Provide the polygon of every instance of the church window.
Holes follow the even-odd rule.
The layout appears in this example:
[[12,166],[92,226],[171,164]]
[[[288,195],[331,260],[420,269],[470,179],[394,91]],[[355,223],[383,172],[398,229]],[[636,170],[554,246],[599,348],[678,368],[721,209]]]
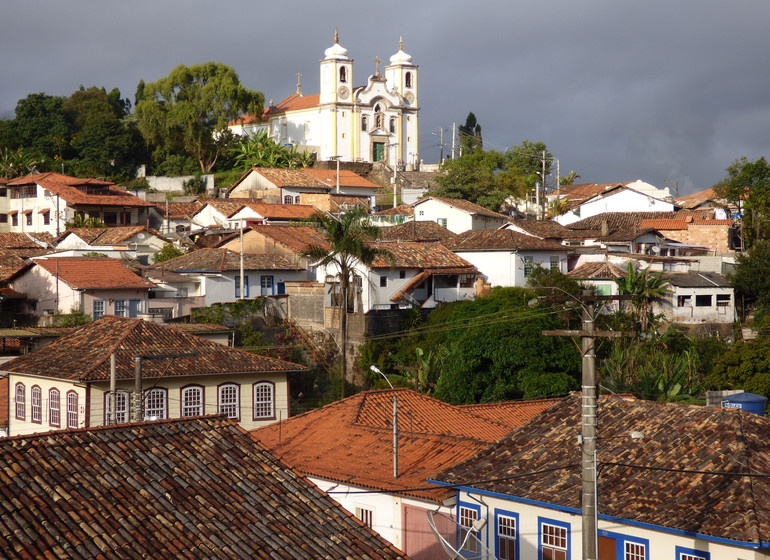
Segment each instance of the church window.
[[379,129],[383,127],[383,115],[379,112],[375,114],[375,129]]
[[340,68],[339,75],[339,80],[342,84],[347,82],[347,75],[346,66],[345,68],[344,66]]
[[367,131],[368,129],[368,117],[366,116],[362,116],[361,119],[361,130],[363,131]]
[[410,88],[412,87],[412,79],[411,72],[407,72],[405,75],[405,87]]
[[390,133],[395,133],[396,131],[396,119],[394,118],[390,118],[389,125],[389,129]]

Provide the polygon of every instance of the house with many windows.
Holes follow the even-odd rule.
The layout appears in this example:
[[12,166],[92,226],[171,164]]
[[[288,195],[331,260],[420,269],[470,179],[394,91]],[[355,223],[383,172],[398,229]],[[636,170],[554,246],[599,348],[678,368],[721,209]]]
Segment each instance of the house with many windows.
[[[10,436],[67,428],[89,427],[140,420],[157,420],[215,414],[224,414],[248,430],[289,417],[288,373],[305,370],[304,366],[278,359],[256,355],[172,328],[144,320],[105,316],[35,351],[18,357],[0,366],[0,430]],[[114,356],[115,412],[111,414],[111,356]],[[137,394],[137,377],[142,391]]]
[[[429,484],[425,481],[441,470],[472,456],[553,404],[555,400],[524,401],[467,406],[454,406],[408,389],[367,391],[292,418],[251,432],[258,441],[312,481],[368,526],[416,560],[445,560],[446,556],[429,527],[426,515],[428,511],[441,511],[451,515],[452,509],[443,502],[451,497],[454,491]],[[399,425],[394,442],[393,421]]]
[[14,474],[0,478],[0,548],[4,559],[54,558],[68,560],[88,558],[116,558],[136,560],[141,558],[231,560],[279,558],[290,560],[314,558],[359,558],[369,560],[410,560],[407,556],[367,528],[289,466],[281,462],[230,421],[221,416],[152,422],[98,429],[64,430],[54,433],[7,438],[0,441],[0,472]]
[[107,257],[61,257],[43,256],[35,259],[8,279],[8,286],[27,297],[31,311],[39,315],[53,314],[57,312],[67,313],[74,309],[79,310],[95,318],[108,314],[126,317],[136,317],[147,310],[148,293],[155,286],[133,272],[119,260]]
[[[598,473],[598,558],[622,560],[760,560],[770,556],[770,466],[769,419],[740,410],[644,401],[613,394],[599,400],[596,465]],[[458,530],[447,541],[469,556],[485,547],[501,560],[566,560],[579,558],[583,539],[581,517],[581,449],[576,436],[580,433],[581,395],[573,393],[478,454],[436,475],[434,483],[456,490]]]

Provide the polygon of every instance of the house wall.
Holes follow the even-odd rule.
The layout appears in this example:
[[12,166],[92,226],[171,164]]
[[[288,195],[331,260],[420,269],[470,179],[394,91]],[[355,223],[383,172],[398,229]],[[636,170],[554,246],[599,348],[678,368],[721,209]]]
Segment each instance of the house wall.
[[472,216],[466,212],[449,206],[441,202],[431,199],[427,199],[414,207],[414,221],[431,221],[439,223],[439,220],[446,220],[446,228],[451,231],[458,234],[475,228]]
[[729,252],[733,250],[730,246],[730,225],[717,225],[689,223],[687,230],[658,230],[664,235],[670,239],[678,241],[683,243],[697,245],[706,247],[710,250],[719,253]]
[[[146,313],[148,308],[148,299],[149,295],[147,290],[128,289],[117,289],[113,290],[103,290],[82,292],[80,296],[81,300],[81,309],[87,314],[93,316],[94,306],[94,301],[100,301],[104,302],[104,315],[119,315],[118,311],[116,307],[116,302],[121,301],[138,301],[138,313]],[[132,313],[129,315],[128,307],[126,307],[126,313],[120,313],[120,316],[137,316]]]
[[198,212],[194,215],[193,219],[194,223],[201,225],[203,227],[216,227],[228,229],[236,229],[239,227],[239,223],[229,221],[227,217],[209,204],[205,206]]
[[[240,385],[240,417],[237,423],[248,431],[289,417],[289,389],[286,374],[255,373],[253,374],[165,377],[161,379],[148,377],[144,378],[144,388],[155,387],[167,389],[168,418],[181,418],[181,388],[191,385],[200,385],[204,387],[204,414],[217,414],[218,385],[225,383],[235,383]],[[253,383],[268,381],[275,384],[275,418],[263,420],[253,420]],[[90,426],[105,425],[104,418],[106,407],[105,403],[109,392],[109,382],[92,383],[89,412]],[[118,389],[132,393],[134,386],[134,380],[121,380],[118,384]]]
[[[232,302],[237,300],[235,287],[237,278],[241,278],[239,271],[227,271],[220,274],[204,274],[182,273],[186,276],[194,277],[200,279],[201,295],[205,297],[206,307],[215,303]],[[243,283],[249,285],[245,297],[252,298],[262,295],[276,295],[278,291],[278,283],[306,281],[308,272],[304,270],[296,271],[262,271],[246,270],[243,275],[249,279]],[[273,276],[273,288],[272,293],[261,294],[261,277]]]
[[605,196],[593,199],[566,213],[554,218],[555,221],[563,225],[567,225],[598,214],[608,212],[670,212],[674,210],[673,203],[651,197],[645,194],[626,189],[622,189]]
[[[539,554],[539,542],[541,534],[541,522],[565,526],[568,530],[568,558],[576,559],[582,556],[582,521],[579,512],[572,513],[535,505],[525,504],[495,496],[482,496],[483,503],[479,503],[479,494],[469,498],[467,493],[463,492],[459,496],[458,505],[476,509],[480,516],[487,519],[487,523],[480,533],[480,540],[493,554],[497,552],[496,531],[499,515],[513,516],[518,519],[517,533],[519,554],[515,557],[525,560],[537,560],[541,558]],[[710,556],[710,560],[758,560],[767,558],[766,554],[754,550],[650,528],[637,527],[617,521],[604,520],[600,518],[598,522],[599,537],[614,538],[617,550],[622,551],[624,542],[639,543],[646,545],[648,560],[677,559],[677,547],[703,552]],[[620,552],[615,558],[625,558]]]
[[550,256],[558,256],[559,260],[560,271],[564,273],[567,271],[567,252],[556,252],[533,251],[529,252],[501,251],[454,251],[457,255],[473,264],[486,278],[492,287],[526,286],[528,278],[525,276],[524,267],[526,257],[531,257],[534,265],[542,265],[547,271],[550,267]]
[[[734,290],[730,287],[722,287],[697,288],[669,286],[672,291],[664,300],[654,302],[653,313],[663,313],[668,321],[687,324],[708,323],[733,323],[736,319]],[[720,305],[717,305],[717,295],[721,296],[722,301]]]
[[[45,378],[9,373],[7,379],[9,395],[8,426],[8,435],[13,436],[44,432],[67,428],[66,412],[67,408],[67,394],[74,391],[78,398],[78,416],[77,427],[85,427],[88,395],[87,387],[64,380]],[[52,387],[59,390],[60,400],[59,408],[60,416],[58,425],[51,423],[51,418],[49,414],[49,391]],[[33,386],[39,386],[41,390],[41,422],[32,422],[32,402],[31,391]],[[15,387],[18,382],[25,384],[25,412],[23,420],[16,417],[16,394]]]

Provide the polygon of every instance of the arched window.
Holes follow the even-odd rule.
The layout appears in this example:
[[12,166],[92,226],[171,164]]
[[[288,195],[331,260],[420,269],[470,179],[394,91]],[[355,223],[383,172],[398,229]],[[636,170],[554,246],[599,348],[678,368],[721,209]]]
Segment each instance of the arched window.
[[284,195],[284,204],[293,204],[293,196],[291,195]]
[[346,67],[342,66],[339,71],[339,80],[342,84],[347,82],[347,76]]
[[201,416],[204,412],[204,396],[203,387],[199,386],[190,386],[182,389],[181,392],[181,417]]
[[25,387],[23,383],[16,383],[15,388],[15,415],[17,419],[22,420],[26,420],[26,391]]
[[395,133],[396,131],[396,119],[394,118],[390,118],[389,123],[389,129],[390,133]]
[[411,72],[406,72],[405,77],[405,87],[410,88],[412,87],[412,77]]
[[31,421],[35,423],[42,423],[42,392],[40,386],[34,385],[31,390]]
[[300,204],[300,195],[296,195],[294,199],[294,204]]
[[[116,391],[115,395],[116,409],[116,424],[125,423],[129,421],[129,410],[130,394],[126,391]],[[111,408],[110,395],[108,391],[105,395],[105,405],[104,409],[105,413],[103,425],[110,425]]]
[[234,383],[226,383],[218,386],[218,412],[221,414],[225,414],[228,418],[237,419],[240,417],[240,386]]
[[58,389],[53,388],[49,390],[48,398],[49,424],[52,427],[60,427],[60,393]]
[[365,115],[361,117],[361,130],[363,131],[367,131],[368,129],[368,117]]
[[275,419],[275,385],[271,382],[260,382],[253,385],[253,419],[258,420]]
[[67,428],[78,428],[78,394],[74,391],[68,391],[66,398],[66,423]]
[[160,420],[168,417],[167,408],[167,390],[164,388],[153,388],[146,392],[145,396],[144,417],[145,420]]

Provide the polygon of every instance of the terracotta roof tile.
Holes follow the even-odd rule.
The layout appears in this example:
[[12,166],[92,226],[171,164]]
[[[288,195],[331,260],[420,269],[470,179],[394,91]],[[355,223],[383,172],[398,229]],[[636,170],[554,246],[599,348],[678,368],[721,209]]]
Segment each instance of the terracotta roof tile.
[[308,246],[313,245],[321,247],[329,247],[328,243],[324,237],[320,234],[316,228],[309,226],[288,226],[266,225],[252,225],[249,229],[259,235],[265,236],[280,245],[297,253],[302,253]]
[[70,430],[0,440],[0,549],[8,560],[27,560],[33,558],[84,559],[204,558],[214,560],[341,558],[376,560],[409,559],[292,469],[284,465],[233,423],[220,417],[162,421],[83,430]]
[[[367,188],[374,190],[382,188],[380,185],[374,183],[351,171],[343,169],[339,171],[339,181],[341,187]],[[336,185],[337,170],[331,169],[306,168],[301,170],[302,171],[318,180],[327,187],[334,188]]]
[[[189,218],[195,214],[196,214],[203,204],[197,200],[190,202],[168,202],[168,217],[177,219],[184,218]],[[163,217],[166,217],[167,206],[165,202],[154,202],[154,206]]]
[[509,229],[499,229],[497,230],[471,230],[463,232],[453,239],[444,242],[452,251],[505,251],[530,250],[555,251],[568,251],[569,249],[565,246],[543,240],[533,236],[519,233]]
[[612,263],[604,262],[588,262],[579,266],[567,273],[567,276],[578,279],[606,279],[625,278],[628,274],[623,270]]
[[[8,187],[36,184],[58,196],[69,204],[76,206],[80,205],[87,206],[95,205],[100,206],[145,207],[153,206],[153,203],[142,200],[123,189],[111,183],[94,179],[82,179],[68,176],[53,172],[47,172],[39,174],[33,174],[18,178],[8,182]],[[91,194],[87,192],[89,188],[98,190],[100,194]]]
[[[156,270],[162,269],[177,272],[200,272],[204,271],[215,272],[236,271],[240,270],[240,254],[223,248],[209,248],[197,250],[149,267]],[[277,254],[244,254],[244,270],[304,270],[301,266],[285,256]]]
[[71,228],[67,230],[56,239],[58,243],[68,235],[72,233],[90,245],[105,246],[111,246],[120,244],[137,234],[146,233],[162,238],[161,234],[156,230],[142,226],[113,226],[101,228]]
[[[244,203],[242,207],[248,207],[258,214],[269,220],[301,220],[310,218],[317,213],[317,209],[313,206],[298,204],[274,204],[250,201]],[[234,211],[230,216],[235,213]]]
[[0,234],[0,249],[46,249],[51,246],[54,241],[54,237],[46,233],[40,233],[4,232]]
[[497,422],[501,422],[512,428],[521,426],[532,420],[536,416],[554,404],[561,400],[553,398],[551,399],[544,399],[524,401],[515,401],[496,403],[491,403],[464,405],[456,406],[461,410],[480,416],[484,417]]
[[685,217],[681,219],[645,219],[640,222],[639,228],[653,228],[659,230],[687,230],[689,225],[722,226],[730,227],[733,221],[729,219],[694,219]]
[[472,264],[457,255],[440,243],[400,242],[380,242],[375,245],[386,250],[393,256],[393,262],[383,258],[377,258],[371,268],[411,268],[435,270],[440,269],[467,269],[467,273],[476,271]]
[[537,221],[533,220],[515,219],[511,219],[509,223],[523,230],[527,233],[543,239],[548,239],[559,240],[568,237],[572,233],[569,229],[555,221],[547,220],[541,220]]
[[49,274],[57,276],[62,281],[74,288],[84,289],[93,288],[137,288],[148,289],[155,286],[153,284],[144,280],[139,276],[135,274],[119,260],[105,257],[42,257],[35,260],[34,264],[46,270]]
[[[766,436],[770,427],[770,419],[738,410],[642,401],[620,396],[608,396],[600,399],[598,423],[601,429],[597,456],[600,468],[599,514],[694,534],[745,542],[767,541],[770,532],[770,478],[770,445]],[[467,481],[492,480],[480,487],[483,491],[552,504],[579,512],[581,477],[580,449],[574,440],[580,429],[581,407],[580,396],[576,394],[564,399],[524,426],[463,463],[440,473],[435,479],[450,484],[476,485]],[[627,436],[633,431],[642,431],[645,437],[636,441]],[[541,473],[525,477],[512,476],[522,472]]]
[[146,360],[143,366],[143,375],[147,378],[238,373],[305,371],[304,366],[273,358],[253,354],[217,343],[170,327],[147,321],[111,316],[105,316],[77,330],[34,352],[18,357],[4,364],[1,370],[83,382],[108,380],[110,376],[110,354],[115,353],[117,357],[117,379],[131,379],[135,376],[134,355],[153,355],[194,351],[196,356],[175,358],[171,360]]
[[427,241],[432,242],[453,239],[458,235],[433,221],[410,221],[403,224],[392,226],[384,227],[380,229],[380,240],[393,242],[400,241]]
[[681,219],[691,216],[695,219],[712,219],[714,214],[714,209],[704,209],[702,210],[696,210],[673,212],[617,212],[601,213],[568,225],[569,230],[601,230],[602,226],[602,222],[606,222],[610,231],[639,227],[642,220],[649,219]]
[[373,215],[414,215],[414,210],[410,205],[402,204],[395,207],[388,208],[377,212],[374,212]]
[[265,116],[270,116],[287,112],[318,107],[320,100],[320,94],[309,95],[293,94],[291,96],[272,106],[267,107],[264,112]]
[[[457,463],[481,450],[530,418],[542,408],[535,406],[529,415],[522,407],[518,416],[501,413],[498,420],[492,420],[494,404],[481,413],[448,404],[407,389],[364,392],[277,424],[251,431],[255,437],[284,460],[304,474],[362,487],[385,490],[440,501],[447,494],[443,488],[404,491],[403,488],[425,488],[427,479],[443,468]],[[392,399],[395,394],[398,402],[399,426],[399,478],[393,479],[392,436]]]

